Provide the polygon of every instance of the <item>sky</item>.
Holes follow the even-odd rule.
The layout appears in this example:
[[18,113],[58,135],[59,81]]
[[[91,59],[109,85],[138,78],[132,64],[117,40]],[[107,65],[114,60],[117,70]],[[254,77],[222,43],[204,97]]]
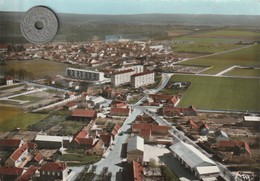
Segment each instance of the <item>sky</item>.
[[0,0],[0,11],[15,11],[24,12],[34,6],[42,5],[51,8],[54,12],[59,13],[89,14],[148,14],[153,13],[176,14],[216,14],[239,15],[260,15],[260,0]]

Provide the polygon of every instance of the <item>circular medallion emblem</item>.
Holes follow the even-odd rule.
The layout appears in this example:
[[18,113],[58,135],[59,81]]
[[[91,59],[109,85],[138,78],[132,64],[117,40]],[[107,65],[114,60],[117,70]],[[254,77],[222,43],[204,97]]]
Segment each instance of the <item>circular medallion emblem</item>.
[[28,10],[26,14],[23,18],[20,24],[21,30],[24,37],[30,42],[39,44],[42,43],[46,43],[52,40],[55,36],[58,30],[58,20],[56,16],[53,11],[46,7],[41,6],[37,6]]

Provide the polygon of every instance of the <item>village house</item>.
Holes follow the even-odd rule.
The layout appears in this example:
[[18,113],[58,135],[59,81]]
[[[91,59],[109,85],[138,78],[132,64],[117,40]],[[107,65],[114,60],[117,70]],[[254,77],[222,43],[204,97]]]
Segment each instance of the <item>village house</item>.
[[8,167],[23,167],[28,161],[26,157],[28,156],[29,150],[34,150],[36,148],[36,144],[32,143],[28,144],[30,143],[26,143],[24,144],[13,152],[13,153],[5,162],[5,166]]
[[16,179],[15,181],[31,181],[35,179],[37,170],[38,170],[38,167],[36,167],[32,165],[30,166],[26,169],[25,167],[23,174]]
[[75,109],[72,111],[71,118],[74,119],[85,121],[88,121],[96,119],[97,115],[97,112],[95,110],[81,109]]
[[178,108],[170,106],[165,106],[167,107],[164,107],[159,110],[160,114],[167,117],[184,116],[197,116],[197,112],[195,108],[192,106],[191,106],[187,108]]
[[11,76],[5,76],[5,81],[6,85],[10,85],[14,84],[14,78]]
[[141,123],[133,123],[131,127],[132,131],[132,133],[137,134],[144,139],[145,142],[156,142],[157,139],[155,138],[164,138],[168,137],[168,132],[170,128],[167,126],[157,125],[153,124]]
[[115,124],[111,132],[111,134],[113,139],[113,141],[118,134],[119,134],[121,126],[117,124]]
[[76,109],[78,107],[78,103],[74,101],[67,103],[64,107],[65,109],[72,110]]
[[111,134],[100,134],[98,141],[96,141],[96,143],[91,147],[90,148],[85,150],[85,153],[89,155],[103,155],[108,147],[110,146],[112,142],[112,138]]
[[77,133],[76,133],[73,139],[70,144],[70,147],[75,148],[81,148],[88,149],[93,147],[93,146],[98,140],[94,134],[94,136],[90,135],[91,129],[95,123],[91,122],[86,126],[84,127]]
[[24,170],[23,168],[9,167],[0,167],[0,180],[3,181],[12,181],[16,179],[21,175],[22,175],[22,174]]
[[69,174],[69,170],[65,162],[48,162],[40,168],[39,169],[39,178],[38,176],[36,180],[41,181],[45,181],[50,180],[48,181],[55,180],[67,181],[67,179]]
[[143,162],[144,148],[144,139],[138,136],[133,136],[135,137],[130,137],[127,144],[127,161],[130,162],[135,161],[141,163]]
[[128,117],[130,113],[131,109],[129,108],[125,108],[111,107],[110,114],[113,118],[114,116],[117,117]]
[[124,180],[129,181],[143,181],[143,173],[144,169],[138,162],[134,161],[130,162],[132,163],[128,163],[124,165],[123,172],[123,176]]
[[251,154],[252,154],[249,146],[248,143],[246,143],[242,141],[225,140],[223,140],[218,142],[218,150],[220,151],[229,152],[233,152],[234,155],[239,155],[247,153],[247,154],[251,156]]
[[159,105],[161,104],[170,106],[174,106],[178,103],[179,99],[179,97],[175,96],[167,95],[153,94],[149,94],[148,99],[149,104],[152,105]]

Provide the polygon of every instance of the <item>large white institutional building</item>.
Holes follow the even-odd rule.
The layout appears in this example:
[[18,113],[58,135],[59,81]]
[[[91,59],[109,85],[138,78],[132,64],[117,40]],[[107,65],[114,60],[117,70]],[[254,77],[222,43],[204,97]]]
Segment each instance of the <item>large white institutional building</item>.
[[124,70],[117,72],[113,73],[111,76],[111,82],[114,86],[118,86],[122,84],[130,83],[130,79],[131,75],[135,74],[135,71],[132,69],[127,69],[129,70]]
[[71,68],[67,68],[66,71],[66,75],[69,77],[76,79],[86,80],[93,81],[104,81],[104,73],[102,72],[88,70],[82,69]]
[[156,81],[154,80],[155,78],[155,73],[151,71],[146,71],[148,72],[143,72],[135,74],[131,76],[131,81],[130,83],[132,87],[137,88],[143,86],[150,85],[148,84],[152,84]]

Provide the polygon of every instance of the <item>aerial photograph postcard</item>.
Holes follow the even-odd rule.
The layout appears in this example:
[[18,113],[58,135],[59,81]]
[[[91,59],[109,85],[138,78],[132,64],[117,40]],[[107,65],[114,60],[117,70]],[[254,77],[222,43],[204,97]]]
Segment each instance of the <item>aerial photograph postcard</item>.
[[0,181],[260,181],[260,0],[0,0]]

